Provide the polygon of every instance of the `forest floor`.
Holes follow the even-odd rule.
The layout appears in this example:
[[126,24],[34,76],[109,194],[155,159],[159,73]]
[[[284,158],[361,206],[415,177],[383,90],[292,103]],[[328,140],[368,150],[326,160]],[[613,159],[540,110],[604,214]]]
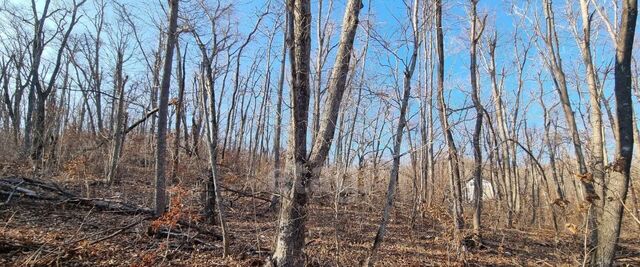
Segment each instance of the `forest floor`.
[[[205,222],[199,214],[200,206],[199,181],[184,179],[178,184],[191,186],[173,186],[171,190],[171,210],[166,218],[154,219],[143,213],[125,214],[76,202],[26,198],[16,194],[9,200],[3,195],[0,206],[0,266],[261,266],[270,253],[275,233],[277,214],[269,211],[266,193],[256,192],[229,177],[235,176],[226,169],[223,190],[230,232],[230,257],[223,258],[219,227]],[[563,228],[557,236],[552,229],[531,228],[507,229],[498,227],[499,223],[492,216],[493,205],[487,202],[484,223],[483,246],[458,254],[454,250],[448,214],[444,208],[426,210],[411,223],[411,209],[409,203],[398,200],[393,210],[389,227],[377,261],[378,266],[440,266],[444,265],[499,266],[579,266],[583,247],[583,239],[580,233],[574,234]],[[310,202],[306,251],[308,266],[356,266],[371,245],[379,221],[383,193],[367,199],[346,199],[336,207],[331,195],[314,195]],[[125,167],[120,182],[111,186],[70,175],[70,170],[39,179],[59,184],[65,191],[91,199],[111,199],[149,208],[152,194],[152,181],[148,166],[137,168],[132,164]],[[617,258],[620,265],[640,265],[640,240],[627,233],[622,238]],[[14,175],[12,169],[4,166],[0,180]]]

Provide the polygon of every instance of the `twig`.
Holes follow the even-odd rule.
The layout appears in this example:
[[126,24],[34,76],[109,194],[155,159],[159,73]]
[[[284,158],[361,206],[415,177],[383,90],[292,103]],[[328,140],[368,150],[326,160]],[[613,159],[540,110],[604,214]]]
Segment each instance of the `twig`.
[[227,187],[220,185],[221,188],[227,191],[229,191],[233,193],[235,193],[242,196],[249,197],[261,200],[268,202],[271,202],[271,199],[269,199],[262,197],[258,196],[257,194],[261,193],[259,192],[254,193],[256,194],[251,194],[247,193],[237,190]]
[[126,230],[131,228],[136,225],[151,217],[144,217],[130,224],[120,228],[116,231],[113,233],[109,235],[94,241],[90,242],[89,245],[94,245],[98,243],[112,238],[120,234]]

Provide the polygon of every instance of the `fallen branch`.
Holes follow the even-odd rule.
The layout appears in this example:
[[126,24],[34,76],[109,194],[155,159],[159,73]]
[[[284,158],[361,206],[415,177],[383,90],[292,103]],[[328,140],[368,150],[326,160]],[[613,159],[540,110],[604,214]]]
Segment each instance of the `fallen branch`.
[[254,194],[247,193],[224,186],[220,185],[221,189],[240,195],[240,196],[253,198],[267,202],[271,202],[271,199],[270,199],[263,197],[257,195],[263,192],[258,192]]
[[112,238],[122,233],[126,230],[131,228],[134,226],[139,224],[145,220],[150,218],[142,218],[134,222],[123,227],[121,227],[116,231],[113,233],[109,235],[99,239],[91,242],[89,245],[94,245],[98,243]]
[[217,240],[222,240],[222,236],[221,235],[208,230],[201,227],[197,225],[184,220],[179,220],[178,223],[179,225],[184,226],[188,228],[192,228],[196,230],[197,232],[205,234],[211,236]]
[[[137,127],[139,125],[146,121],[148,118],[152,116],[159,111],[159,107],[154,109],[148,112],[141,118],[125,129],[123,133],[122,134],[123,136],[127,134]],[[101,147],[107,143],[108,142],[116,138],[118,134],[114,134],[108,137],[103,137],[103,140],[99,143],[96,146],[84,149],[81,154],[83,154],[88,151],[97,149]],[[172,101],[171,103],[167,104],[170,106],[174,104]]]
[[[63,189],[55,183],[49,183],[33,179],[21,177],[7,177],[0,179],[0,194],[9,196],[9,198],[13,196],[25,197],[33,199],[42,200],[57,201],[60,203],[70,203],[93,207],[102,210],[106,210],[118,213],[127,214],[153,214],[152,210],[129,203],[102,198],[83,198],[76,195]],[[55,197],[50,197],[31,189],[27,189],[26,186],[30,186],[48,192],[53,193]],[[8,189],[12,191],[6,191],[1,189]],[[4,202],[8,205],[8,200]],[[15,192],[19,192],[16,196]]]

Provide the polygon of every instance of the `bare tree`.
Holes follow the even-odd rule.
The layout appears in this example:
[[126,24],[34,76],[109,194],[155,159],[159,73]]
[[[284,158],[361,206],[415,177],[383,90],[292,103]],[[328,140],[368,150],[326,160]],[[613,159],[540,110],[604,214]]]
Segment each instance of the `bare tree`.
[[113,123],[115,124],[114,129],[115,133],[110,158],[106,181],[111,184],[112,183],[117,182],[116,177],[116,172],[124,140],[125,114],[125,98],[126,94],[124,89],[126,84],[127,78],[125,75],[123,78],[124,50],[124,46],[118,46],[116,54],[116,67],[114,81],[115,91],[117,92],[118,100],[116,116],[116,119]]
[[442,129],[444,133],[446,142],[448,149],[448,161],[450,173],[450,199],[453,203],[452,208],[452,216],[455,228],[454,232],[457,238],[460,238],[459,234],[460,230],[464,228],[464,223],[462,215],[463,211],[461,200],[462,195],[460,181],[461,179],[458,152],[449,122],[447,106],[444,95],[444,51],[442,21],[442,0],[436,0],[435,5],[436,31],[436,49],[438,60],[437,83],[438,105],[438,110]]
[[623,4],[620,30],[617,36],[615,66],[615,91],[617,126],[617,142],[615,159],[611,167],[610,178],[606,186],[607,190],[604,196],[603,212],[599,213],[597,235],[598,241],[595,252],[589,264],[593,266],[610,266],[613,262],[616,250],[616,246],[620,233],[624,202],[626,198],[630,180],[630,169],[632,160],[634,140],[633,132],[633,107],[631,97],[632,84],[631,77],[631,65],[632,53],[637,17],[637,0],[624,0]]
[[166,145],[167,123],[168,119],[169,89],[171,81],[171,76],[174,50],[177,37],[177,23],[179,4],[179,0],[168,0],[169,8],[169,15],[168,20],[169,22],[166,45],[164,49],[164,59],[162,79],[160,89],[160,100],[159,104],[157,137],[156,144],[156,158],[154,197],[154,211],[156,216],[160,216],[165,212],[166,204]]
[[[222,157],[224,160],[226,149],[227,144],[230,138],[230,133],[232,132],[235,125],[235,119],[234,115],[236,112],[237,95],[239,91],[240,79],[240,61],[242,57],[243,52],[252,39],[253,35],[257,32],[259,26],[264,18],[269,12],[270,1],[266,8],[266,12],[259,15],[258,19],[253,28],[244,41],[237,49],[233,54],[236,54],[235,74],[233,92],[231,98],[231,105],[227,117],[227,124],[222,149]],[[240,108],[243,108],[242,103]],[[240,142],[242,141],[240,138]]]
[[470,74],[472,93],[472,100],[474,104],[476,112],[476,118],[473,136],[474,160],[473,174],[474,186],[474,206],[473,221],[474,239],[476,243],[481,243],[481,217],[483,189],[482,166],[482,153],[480,136],[482,132],[484,109],[480,100],[477,78],[477,57],[476,55],[477,45],[483,33],[486,19],[486,14],[479,26],[478,24],[477,7],[478,0],[471,0],[471,29],[470,38],[471,42],[470,57]]
[[[228,256],[228,232],[225,217],[224,209],[221,203],[222,201],[218,183],[219,175],[217,169],[218,143],[218,133],[219,129],[218,124],[214,85],[214,76],[212,64],[213,58],[217,56],[220,48],[214,35],[213,45],[214,47],[213,51],[214,55],[209,55],[207,48],[196,31],[192,28],[191,31],[201,52],[202,61],[201,68],[202,68],[201,77],[204,85],[200,93],[201,101],[201,107],[204,111],[205,127],[207,135],[207,142],[209,153],[209,163],[211,171],[211,175],[205,185],[205,203],[204,214],[211,220],[214,216],[215,209],[218,211],[218,217],[222,231],[223,237],[223,254]],[[214,19],[211,23],[215,23]]]
[[315,141],[310,156],[306,151],[307,118],[309,105],[310,33],[311,13],[309,0],[294,0],[289,3],[289,10],[292,14],[291,37],[292,42],[290,47],[292,79],[291,93],[293,106],[289,137],[289,145],[287,161],[285,168],[286,175],[290,178],[290,185],[282,200],[276,246],[270,262],[277,266],[297,266],[302,264],[302,252],[305,242],[306,207],[310,180],[319,177],[321,168],[327,157],[335,131],[337,119],[349,69],[353,45],[358,24],[358,17],[362,4],[362,0],[348,0],[343,21],[343,26],[333,71],[331,75],[328,94],[318,135]]
[[407,123],[406,115],[409,104],[409,100],[411,91],[411,80],[416,66],[418,53],[421,41],[420,35],[421,27],[418,15],[418,11],[420,7],[418,0],[414,0],[410,10],[412,41],[412,50],[410,58],[408,62],[405,66],[403,80],[403,92],[401,100],[399,120],[394,136],[393,147],[393,161],[391,167],[388,187],[381,222],[379,226],[372,246],[366,257],[362,263],[363,266],[373,266],[378,249],[383,241],[389,219],[390,213],[392,207],[398,181],[401,152],[401,148],[404,130]]
[[[51,0],[45,1],[42,13],[38,15],[36,2],[33,0],[31,6],[33,14],[34,35],[31,54],[32,60],[29,76],[31,88],[30,89],[30,99],[35,99],[35,112],[32,123],[28,113],[28,117],[25,129],[25,149],[31,153],[31,158],[35,160],[41,160],[43,155],[46,143],[45,121],[46,117],[46,102],[55,85],[57,77],[60,71],[63,55],[67,45],[70,35],[81,16],[78,15],[78,10],[87,0],[78,1],[74,0],[70,11],[65,9],[64,15],[57,23],[63,25],[70,12],[70,20],[65,28],[61,26],[54,32],[53,37],[62,34],[60,44],[53,65],[53,69],[49,75],[49,83],[41,83],[42,78],[40,71],[43,53],[50,39],[45,39],[45,21],[58,11],[49,9]],[[33,145],[30,141],[33,134]],[[29,132],[33,125],[33,133]]]
[[[188,46],[186,47],[183,55],[181,55],[180,47],[180,43],[176,42],[177,63],[176,69],[178,84],[178,97],[175,104],[175,113],[176,117],[175,126],[175,136],[173,142],[173,156],[171,178],[175,180],[177,176],[177,171],[179,162],[180,146],[180,133],[185,112],[184,97],[186,74],[185,75],[186,67],[186,60],[187,50]],[[186,124],[184,127],[186,128]]]
[[577,127],[574,113],[569,98],[565,73],[562,66],[562,61],[558,50],[559,46],[558,36],[556,30],[555,19],[551,0],[544,0],[544,10],[546,26],[546,30],[542,38],[547,49],[547,53],[543,57],[545,63],[552,75],[553,81],[560,99],[571,137],[577,164],[577,175],[581,182],[586,194],[586,200],[590,202],[588,217],[589,240],[587,246],[587,253],[591,253],[595,247],[597,242],[597,234],[595,230],[597,226],[596,217],[596,212],[594,203],[599,197],[596,192],[592,180],[591,175],[588,171],[586,164],[581,142]]
[[91,79],[87,81],[91,90],[95,102],[97,127],[98,132],[102,132],[104,129],[102,106],[102,82],[103,78],[100,60],[101,59],[102,37],[102,33],[105,26],[105,14],[106,4],[104,0],[95,0],[94,6],[96,7],[96,15],[91,19],[92,25],[95,31],[95,35],[92,33],[83,34],[83,43],[85,55]]
[[287,46],[290,41],[288,36],[290,20],[290,12],[285,11],[285,21],[283,25],[283,38],[282,57],[280,61],[280,74],[278,82],[276,109],[275,114],[276,115],[275,122],[275,130],[273,143],[274,163],[274,189],[276,193],[273,195],[271,203],[271,210],[275,210],[279,203],[280,194],[282,193],[280,180],[281,178],[281,139],[282,117],[282,113],[283,91],[285,78],[286,64]]

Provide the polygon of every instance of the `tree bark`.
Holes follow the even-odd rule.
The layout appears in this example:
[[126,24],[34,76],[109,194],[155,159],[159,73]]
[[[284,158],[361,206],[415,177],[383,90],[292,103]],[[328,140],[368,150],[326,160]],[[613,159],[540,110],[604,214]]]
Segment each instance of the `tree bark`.
[[282,113],[283,91],[285,78],[286,64],[287,46],[291,41],[289,38],[290,12],[285,11],[285,21],[283,25],[283,38],[282,57],[280,63],[280,74],[278,82],[275,125],[274,141],[274,189],[276,193],[272,198],[271,205],[271,210],[275,210],[279,203],[280,195],[282,194],[281,181],[280,183],[281,175],[281,139],[282,117]]
[[597,231],[596,210],[593,202],[600,198],[596,192],[588,171],[583,153],[582,145],[577,127],[574,113],[569,98],[566,79],[558,49],[559,49],[559,43],[557,34],[555,30],[555,19],[553,10],[551,0],[544,0],[544,9],[546,25],[546,34],[543,38],[547,48],[548,55],[545,62],[551,73],[569,129],[576,158],[577,170],[577,176],[580,180],[586,193],[585,199],[590,203],[587,220],[589,232],[589,238],[587,246],[587,253],[591,255],[597,243]]
[[446,144],[448,148],[448,161],[450,173],[450,199],[452,202],[452,216],[455,230],[454,231],[456,238],[459,238],[460,231],[464,227],[462,202],[460,200],[461,196],[460,173],[459,161],[457,148],[455,144],[448,120],[447,107],[444,95],[444,47],[443,40],[442,17],[442,0],[436,0],[435,4],[436,30],[436,49],[438,60],[437,83],[438,105],[438,110],[442,129],[444,133]]
[[110,165],[107,174],[107,183],[111,184],[117,181],[116,176],[117,168],[123,144],[125,132],[124,134],[125,100],[125,93],[124,89],[126,81],[122,73],[122,69],[124,62],[124,51],[119,50],[117,51],[116,62],[115,79],[114,79],[116,90],[118,93],[118,101],[116,119],[113,123],[115,123],[115,131],[112,150],[111,149]]
[[309,91],[311,9],[309,0],[293,0],[288,4],[292,15],[292,43],[290,47],[292,82],[291,94],[293,103],[292,118],[289,134],[289,146],[287,160],[285,168],[286,176],[290,178],[289,190],[282,199],[276,247],[271,259],[271,264],[278,266],[299,266],[303,264],[303,249],[305,242],[305,231],[307,195],[311,179],[319,176],[321,167],[327,156],[332,140],[349,69],[352,50],[358,23],[358,17],[362,4],[361,0],[349,0],[346,6],[339,46],[330,82],[325,110],[318,135],[313,146],[312,153],[307,156],[306,146],[307,128],[307,123],[310,95]]
[[308,182],[310,177],[310,170],[308,166],[306,143],[310,92],[309,94],[310,47],[311,41],[310,31],[311,25],[311,9],[309,0],[290,0],[287,7],[291,17],[291,42],[289,46],[290,51],[291,71],[292,82],[291,91],[292,110],[287,153],[287,160],[285,164],[285,175],[289,180],[287,185],[288,189],[282,199],[277,238],[274,252],[270,260],[271,264],[275,266],[300,266],[304,265],[303,250],[305,242],[305,226]]
[[160,89],[160,93],[157,132],[156,149],[155,162],[156,160],[155,175],[154,200],[154,211],[156,216],[160,216],[165,212],[166,204],[166,143],[168,108],[169,89],[171,81],[171,76],[174,50],[177,37],[177,32],[176,34],[179,4],[179,0],[168,0],[169,8],[169,22],[166,45],[164,51],[164,60],[162,77]]
[[177,64],[176,70],[178,83],[178,97],[177,102],[175,106],[175,113],[176,117],[175,126],[175,136],[173,142],[173,152],[172,171],[171,176],[172,180],[176,180],[178,166],[179,162],[180,146],[180,134],[182,125],[182,120],[184,112],[184,99],[185,83],[186,59],[187,49],[185,49],[184,55],[181,56],[179,42],[176,42]]
[[631,62],[637,15],[637,0],[624,0],[623,4],[620,30],[617,37],[615,65],[615,83],[614,87],[616,103],[617,131],[618,138],[616,148],[616,155],[610,173],[610,178],[606,186],[607,190],[604,198],[603,212],[599,213],[598,242],[590,264],[594,266],[608,266],[612,265],[616,250],[616,246],[620,233],[623,211],[623,205],[626,200],[630,179],[630,170],[633,153],[634,138],[633,129],[633,107],[631,97],[632,84],[631,79]]
[[471,30],[470,69],[470,79],[472,91],[472,99],[476,112],[476,118],[473,136],[474,162],[473,172],[474,188],[474,192],[473,207],[474,205],[473,221],[474,241],[481,244],[481,215],[483,190],[482,167],[482,160],[481,139],[484,109],[480,100],[477,78],[477,58],[476,56],[477,44],[484,30],[484,20],[478,26],[477,7],[478,0],[471,0]]

